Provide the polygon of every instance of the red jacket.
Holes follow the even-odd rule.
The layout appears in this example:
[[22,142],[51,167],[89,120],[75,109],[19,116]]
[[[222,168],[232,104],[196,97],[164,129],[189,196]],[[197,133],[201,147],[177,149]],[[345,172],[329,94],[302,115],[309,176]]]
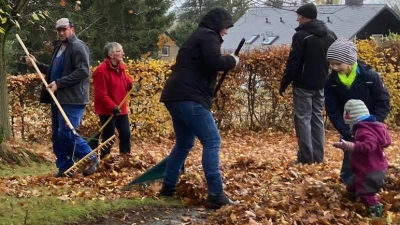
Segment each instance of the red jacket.
[[[132,79],[127,76],[125,71],[126,67],[123,63],[119,63],[118,68],[113,67],[109,59],[105,59],[96,69],[93,74],[94,94],[94,105],[95,113],[99,115],[111,115],[114,108],[120,104],[126,95],[132,87]],[[126,101],[122,106],[120,115],[124,115],[128,113]]]

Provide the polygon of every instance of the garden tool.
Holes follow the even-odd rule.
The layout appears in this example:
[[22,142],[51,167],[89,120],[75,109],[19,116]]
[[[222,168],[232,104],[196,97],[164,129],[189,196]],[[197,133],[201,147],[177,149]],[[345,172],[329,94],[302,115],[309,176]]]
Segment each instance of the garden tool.
[[[99,140],[101,133],[103,130],[108,124],[112,119],[114,117],[113,113],[106,122],[101,126],[99,130],[94,133],[91,137],[87,138],[86,142],[87,142],[89,146],[93,149],[97,148],[99,144]],[[122,100],[118,106],[120,109],[122,106],[126,101],[130,95],[134,90],[137,90],[135,86],[132,85],[132,86],[131,90],[127,93],[123,100]],[[142,79],[142,77],[140,77],[137,83],[140,83]]]
[[[163,178],[167,162],[168,157],[165,158],[157,164],[149,169],[141,175],[136,178],[127,185],[129,186],[134,185],[138,185],[145,186],[154,181],[159,180]],[[184,172],[184,165],[182,165],[181,172],[182,175]]]
[[99,153],[102,148],[111,146],[113,145],[115,141],[116,135],[114,135],[108,139],[104,142],[100,144],[97,148],[94,149],[89,153],[78,161],[72,166],[70,168],[63,173],[66,175],[72,175],[75,173],[79,166],[83,165],[84,162],[88,160],[90,160],[89,157],[94,154],[97,153]]
[[[216,97],[217,96],[217,92],[220,90],[221,86],[229,71],[229,70],[225,71],[224,72],[215,88],[214,93],[214,97]],[[245,40],[246,39],[242,38],[237,48],[234,53],[237,56],[239,56],[239,53],[245,42]]]
[[[51,90],[47,88],[48,86],[48,84],[42,73],[41,73],[34,60],[31,60],[32,64],[42,81],[53,100],[61,114],[65,121],[67,125],[70,129],[73,134],[78,137],[79,135],[76,131],[69,119],[62,108],[60,104],[56,98],[54,94]],[[24,50],[26,55],[29,56],[30,54],[26,47],[21,39],[17,33],[16,36],[16,37],[19,42]]]

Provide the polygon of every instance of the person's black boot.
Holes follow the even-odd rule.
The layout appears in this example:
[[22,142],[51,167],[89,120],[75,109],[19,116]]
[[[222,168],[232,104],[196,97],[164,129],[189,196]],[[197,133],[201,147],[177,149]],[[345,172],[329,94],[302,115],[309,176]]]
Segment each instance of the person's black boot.
[[176,186],[171,186],[163,184],[162,189],[160,191],[160,196],[165,197],[170,197],[174,195],[176,191]]
[[234,202],[230,199],[224,194],[218,196],[208,195],[206,202],[206,207],[210,209],[218,209],[225,205],[232,205],[233,203]]

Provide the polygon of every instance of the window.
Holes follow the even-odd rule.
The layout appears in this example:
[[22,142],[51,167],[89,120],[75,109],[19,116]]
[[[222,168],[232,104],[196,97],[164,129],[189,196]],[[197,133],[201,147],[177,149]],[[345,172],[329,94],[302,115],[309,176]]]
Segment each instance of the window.
[[245,44],[251,44],[260,36],[258,35],[253,35],[248,39],[246,40]]
[[265,45],[271,45],[275,40],[279,38],[279,36],[277,35],[275,36],[268,36],[263,40],[262,44]]
[[166,46],[162,48],[161,51],[161,56],[168,57],[170,54],[170,46]]

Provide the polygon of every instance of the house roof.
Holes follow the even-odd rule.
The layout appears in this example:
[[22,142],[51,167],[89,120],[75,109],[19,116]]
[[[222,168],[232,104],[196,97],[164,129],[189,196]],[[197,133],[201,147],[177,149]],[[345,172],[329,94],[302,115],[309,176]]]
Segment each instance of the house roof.
[[[299,6],[283,6],[282,8],[268,7],[257,7],[251,8],[235,23],[233,27],[228,30],[228,35],[224,37],[224,41],[221,48],[225,51],[233,52],[236,48],[242,38],[248,39],[253,35],[260,35],[251,45],[251,47],[259,47],[263,43],[263,37],[268,39],[268,35],[280,36],[274,40],[273,45],[288,44],[292,43],[292,37],[295,32],[295,29],[298,25],[296,11]],[[318,15],[317,19],[324,21],[330,30],[335,32],[338,37],[351,38],[353,37],[376,16],[383,10],[389,7],[385,4],[364,4],[360,5],[317,5]]]

